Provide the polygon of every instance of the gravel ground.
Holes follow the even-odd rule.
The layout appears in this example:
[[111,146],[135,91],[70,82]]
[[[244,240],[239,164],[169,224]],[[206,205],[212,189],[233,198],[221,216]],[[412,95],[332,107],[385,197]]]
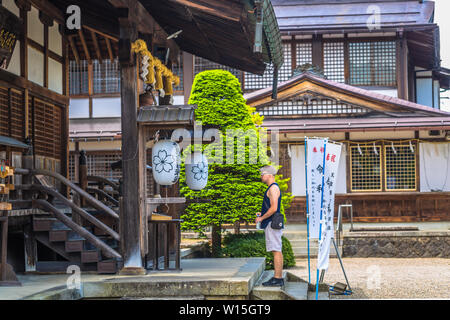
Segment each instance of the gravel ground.
[[[343,262],[346,273],[354,294],[350,296],[332,296],[332,299],[450,299],[450,259],[434,258],[408,259],[392,258],[344,258]],[[324,278],[325,283],[332,285],[337,282],[346,283],[338,259],[330,258],[330,267]],[[287,270],[308,281],[308,259],[297,259],[296,267]],[[311,260],[311,282],[315,284],[316,274],[316,258]]]

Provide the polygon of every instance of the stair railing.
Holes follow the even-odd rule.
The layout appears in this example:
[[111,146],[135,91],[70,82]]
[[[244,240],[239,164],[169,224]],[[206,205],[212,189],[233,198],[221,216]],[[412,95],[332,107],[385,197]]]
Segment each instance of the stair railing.
[[87,192],[66,178],[59,174],[55,172],[39,169],[24,169],[16,168],[15,171],[16,174],[27,175],[34,175],[32,176],[41,175],[48,176],[54,178],[66,186],[69,187],[81,197],[82,197],[91,205],[96,209],[104,212],[116,220],[119,220],[119,215],[113,210],[100,201],[96,199]]
[[107,234],[117,241],[120,241],[120,237],[119,234],[105,224],[83,209],[77,206],[76,204],[69,200],[57,191],[48,187],[40,185],[21,185],[17,186],[17,189],[38,191],[52,196],[58,199],[65,205],[69,207],[76,213]]
[[48,211],[52,212],[55,217],[65,225],[77,233],[88,241],[93,245],[102,251],[102,252],[106,257],[111,258],[121,259],[122,257],[120,254],[98,238],[87,230],[80,226],[69,218],[69,217],[62,213],[55,207],[47,201],[42,199],[33,200],[33,207],[40,207]]

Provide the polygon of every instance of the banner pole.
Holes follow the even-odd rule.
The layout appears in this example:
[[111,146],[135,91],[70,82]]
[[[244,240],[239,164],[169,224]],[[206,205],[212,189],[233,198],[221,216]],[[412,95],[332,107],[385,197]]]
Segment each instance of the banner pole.
[[324,188],[325,182],[325,177],[326,157],[326,148],[328,140],[329,139],[325,139],[324,142],[324,146],[323,167],[322,183],[321,202],[320,218],[319,237],[319,242],[317,258],[318,258],[317,265],[318,265],[317,270],[316,291],[316,300],[318,300],[319,286],[319,260],[320,254],[319,256],[320,250],[320,246],[322,238],[322,229],[323,209]]
[[308,264],[308,283],[311,283],[310,259],[310,244],[309,225],[309,203],[308,199],[309,195],[308,190],[308,164],[307,149],[308,139],[309,138],[305,137],[305,171],[306,191],[306,209],[307,229],[307,244]]
[[347,277],[342,260],[336,243],[334,237],[332,239],[335,249],[337,255],[345,278],[349,291],[352,292],[352,290]]

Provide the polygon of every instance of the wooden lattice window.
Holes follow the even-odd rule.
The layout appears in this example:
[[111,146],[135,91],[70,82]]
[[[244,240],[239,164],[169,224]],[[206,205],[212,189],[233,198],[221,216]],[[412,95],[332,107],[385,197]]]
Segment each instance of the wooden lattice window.
[[345,71],[344,48],[344,42],[325,42],[323,50],[324,58],[324,72],[328,79],[331,80],[344,83],[345,81]]
[[381,150],[381,146],[367,146],[350,146],[350,158],[351,190],[352,192],[365,191],[382,191],[382,181]]
[[86,60],[81,60],[79,64],[75,61],[70,61],[69,66],[69,77],[70,95],[80,95],[89,93],[89,82],[88,61]]
[[413,191],[417,190],[416,181],[416,153],[417,147],[411,144],[394,144],[392,145],[385,145],[384,149],[385,161],[385,173],[386,191]]
[[62,151],[62,111],[60,107],[44,102],[38,99],[34,98],[33,109],[33,121],[34,125],[33,127],[34,149],[36,155],[52,158],[60,160]]
[[370,42],[349,42],[349,60],[350,77],[349,81],[351,85],[364,86],[384,86],[395,87],[397,82],[396,77],[396,45],[394,41],[374,41]]
[[243,74],[242,71],[232,68],[225,66],[219,64],[200,57],[196,56],[194,62],[194,75],[196,75],[201,72],[208,70],[224,70],[228,71],[232,74],[237,77],[240,83],[242,83],[242,78]]
[[286,81],[292,77],[292,66],[291,43],[283,43],[284,62],[279,71],[278,72],[278,82],[282,82]]
[[305,100],[288,100],[279,102],[276,104],[259,109],[257,112],[264,116],[284,116],[307,115],[327,115],[356,114],[354,113],[360,114],[367,113],[368,109],[361,107],[348,104],[330,99],[325,99],[312,99],[308,102],[302,102]]
[[22,92],[14,89],[10,89],[11,109],[10,114],[11,118],[10,119],[11,137],[20,141],[23,141],[25,138],[25,131],[24,124],[25,114],[23,96]]
[[[273,86],[273,80],[274,68],[273,64],[268,64],[264,73],[262,76],[246,72],[245,75],[244,91],[249,92],[258,90]],[[283,43],[284,60],[283,64],[278,72],[278,83],[285,81],[292,77],[292,62],[291,47],[291,43]]]
[[0,135],[5,136],[9,136],[9,106],[8,89],[6,88],[0,87]]
[[89,153],[88,151],[87,155],[87,160],[88,176],[98,176],[103,177],[108,179],[117,180],[122,177],[122,172],[118,170],[112,170],[111,165],[112,164],[120,160],[121,160],[121,152],[101,152]]
[[72,152],[69,155],[69,159],[68,174],[69,180],[73,181],[74,182],[78,182],[76,178],[76,174],[75,170],[76,170],[75,164],[75,160],[76,154]]
[[120,93],[120,71],[119,62],[116,58],[113,63],[111,60],[103,60],[101,64],[98,60],[93,60],[93,88],[95,94],[110,93]]
[[297,43],[296,46],[296,66],[300,66],[304,64],[312,64],[312,43],[308,42],[304,42],[302,43]]
[[23,95],[21,91],[15,89],[11,89],[0,87],[0,135],[11,137],[19,141],[23,141],[25,137],[24,130],[24,125],[25,113],[23,99]]

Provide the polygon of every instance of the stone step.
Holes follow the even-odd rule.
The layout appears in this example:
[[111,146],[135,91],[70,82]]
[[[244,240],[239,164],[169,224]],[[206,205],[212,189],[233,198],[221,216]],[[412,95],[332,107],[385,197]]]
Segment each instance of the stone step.
[[[311,292],[313,286],[309,286],[308,283],[290,273],[283,271],[283,276],[285,280],[285,285],[282,287],[266,287],[262,286],[262,283],[269,280],[273,275],[273,271],[265,271],[255,285],[251,293],[251,299],[256,300],[315,300],[315,291]],[[326,290],[322,289],[319,293],[319,300],[329,300],[329,292],[327,286]]]
[[293,300],[308,300],[308,284],[303,282],[286,282],[284,290],[285,294],[287,294]]

